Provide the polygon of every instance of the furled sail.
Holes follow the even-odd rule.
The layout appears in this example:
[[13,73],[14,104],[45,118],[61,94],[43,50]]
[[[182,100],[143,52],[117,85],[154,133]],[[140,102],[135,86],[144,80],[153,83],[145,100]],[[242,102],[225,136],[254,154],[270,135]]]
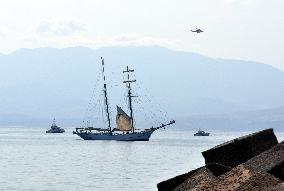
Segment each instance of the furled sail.
[[117,114],[116,119],[117,129],[121,131],[130,131],[132,130],[131,121],[130,117],[118,106],[117,107]]

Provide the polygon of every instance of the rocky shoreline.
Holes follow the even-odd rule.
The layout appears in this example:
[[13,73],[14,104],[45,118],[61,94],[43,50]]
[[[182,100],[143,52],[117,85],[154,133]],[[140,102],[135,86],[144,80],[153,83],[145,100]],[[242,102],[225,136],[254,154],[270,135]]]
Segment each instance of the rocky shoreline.
[[253,191],[265,190],[276,191],[284,191],[284,141],[279,143],[274,133],[273,129],[268,129],[231,140],[206,151],[202,152],[202,154],[205,160],[205,166],[199,168],[184,174],[175,177],[157,184],[158,191],[210,191],[242,191],[246,190]]

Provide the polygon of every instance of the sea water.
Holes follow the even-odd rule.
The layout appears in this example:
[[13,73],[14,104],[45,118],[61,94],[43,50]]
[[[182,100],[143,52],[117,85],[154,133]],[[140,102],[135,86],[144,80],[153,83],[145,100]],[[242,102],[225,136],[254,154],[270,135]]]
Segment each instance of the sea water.
[[[212,132],[209,137],[193,137],[194,131],[163,130],[155,132],[149,142],[128,142],[106,141],[86,141],[81,139],[76,135],[71,134],[73,129],[69,128],[65,129],[67,133],[59,134],[45,134],[46,129],[40,128],[32,128],[21,127],[17,128],[0,128],[0,190],[43,191],[101,190],[104,191],[136,191],[157,190],[156,186],[158,182],[162,181],[204,165],[204,161],[201,152],[219,144],[237,137],[250,133],[252,132]],[[284,140],[284,133],[276,132],[279,141]]]

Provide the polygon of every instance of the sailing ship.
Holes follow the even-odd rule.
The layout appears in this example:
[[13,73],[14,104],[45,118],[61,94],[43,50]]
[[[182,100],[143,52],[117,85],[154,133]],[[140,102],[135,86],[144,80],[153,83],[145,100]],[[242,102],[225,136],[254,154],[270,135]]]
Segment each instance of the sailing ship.
[[76,128],[76,130],[72,132],[85,140],[105,140],[128,141],[149,141],[150,138],[153,132],[159,129],[164,128],[175,123],[175,119],[165,124],[161,124],[160,126],[150,128],[142,130],[137,129],[134,127],[133,108],[133,98],[138,97],[133,95],[132,94],[132,89],[131,84],[136,82],[136,80],[131,80],[129,75],[135,71],[127,66],[123,73],[127,75],[127,80],[123,81],[124,84],[126,84],[127,90],[128,106],[129,104],[130,115],[127,114],[121,107],[117,106],[116,127],[114,128],[111,127],[109,104],[107,89],[106,79],[105,74],[104,60],[105,59],[101,58],[103,78],[103,87],[104,101],[106,113],[107,124],[107,128],[103,128],[87,127]]
[[45,132],[48,133],[64,133],[65,131],[65,130],[61,128],[56,125],[55,119],[53,119],[53,122],[50,129]]

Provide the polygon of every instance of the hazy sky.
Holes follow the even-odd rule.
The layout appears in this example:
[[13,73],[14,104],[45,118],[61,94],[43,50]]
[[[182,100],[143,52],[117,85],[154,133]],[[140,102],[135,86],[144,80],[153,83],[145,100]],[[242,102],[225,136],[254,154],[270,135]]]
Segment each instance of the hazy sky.
[[[258,61],[273,65],[284,70],[284,53],[283,49],[284,41],[284,0],[279,0],[0,0],[0,52],[6,53],[20,48],[51,47],[85,46],[94,48],[112,45],[158,45],[170,48],[195,52],[214,57],[241,59]],[[206,32],[198,35],[189,31],[198,26]]]

